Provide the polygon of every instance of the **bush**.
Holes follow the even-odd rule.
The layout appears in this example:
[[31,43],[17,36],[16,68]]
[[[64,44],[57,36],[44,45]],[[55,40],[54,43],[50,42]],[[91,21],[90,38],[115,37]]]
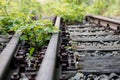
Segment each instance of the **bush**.
[[56,15],[62,17],[65,21],[70,22],[74,22],[76,21],[81,22],[86,14],[100,14],[102,10],[106,7],[107,7],[108,4],[106,4],[107,2],[107,0],[59,0],[51,2],[50,2],[46,4],[45,3],[44,9],[46,12],[47,13],[54,15]]

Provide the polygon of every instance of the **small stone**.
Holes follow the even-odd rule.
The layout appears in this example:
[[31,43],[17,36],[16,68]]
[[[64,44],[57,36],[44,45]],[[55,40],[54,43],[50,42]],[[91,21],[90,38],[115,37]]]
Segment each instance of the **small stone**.
[[76,75],[69,80],[84,80],[84,74],[82,73],[78,73],[80,72],[76,73]]
[[100,75],[97,80],[109,80],[107,75],[106,75],[102,74],[104,75]]
[[120,80],[120,78],[117,74],[113,73],[112,72],[109,76],[109,80]]
[[92,74],[88,75],[88,76],[87,80],[94,80],[98,77],[95,75]]

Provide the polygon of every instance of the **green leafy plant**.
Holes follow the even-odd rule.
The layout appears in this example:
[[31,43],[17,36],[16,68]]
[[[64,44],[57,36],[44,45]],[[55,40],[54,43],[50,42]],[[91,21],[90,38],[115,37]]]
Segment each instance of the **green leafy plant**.
[[28,55],[31,60],[33,54],[35,50],[35,48],[31,47],[29,53],[29,55]]
[[41,18],[41,14],[42,8],[40,3],[36,0],[1,0],[0,3],[0,33],[3,34],[7,34],[9,32],[13,31],[17,33],[21,33],[21,37],[20,38],[21,40],[26,42],[29,46],[30,48],[29,52],[29,56],[31,57],[33,53],[41,47],[41,46],[46,45],[47,45],[52,33],[57,30],[57,28],[53,26],[52,22],[48,20],[42,20]]
[[108,7],[109,3],[107,0],[96,0],[91,3],[93,4],[90,4],[87,8],[86,6],[86,10],[87,14],[92,13],[90,14],[100,15],[103,10],[107,7]]
[[32,20],[30,19],[36,20],[41,18],[41,9],[42,11],[40,3],[36,0],[15,0],[17,1],[11,0],[1,0],[0,3],[0,24],[1,32],[0,30],[1,34],[2,32],[7,33],[11,30],[10,29],[16,26],[18,26],[15,28],[22,26],[27,22],[24,21]]
[[49,40],[50,40],[51,34],[52,33],[53,33],[58,30],[57,29],[55,26],[54,27],[51,21],[47,20],[41,20],[35,21],[33,20],[29,23],[25,23],[25,25],[23,26],[18,27],[20,28],[13,28],[17,30],[17,33],[22,33],[21,37],[19,38],[22,40],[27,42],[30,46],[36,48],[34,49],[39,49],[41,46],[46,45],[47,45]]
[[50,12],[54,14],[52,15],[57,15],[63,18],[65,20],[63,21],[72,22],[76,21],[81,22],[85,14],[84,11],[85,13],[84,6],[83,5],[79,5],[75,3],[77,2],[70,2],[72,3],[61,1],[60,2],[56,3],[58,2],[54,3],[50,3],[46,4],[46,6],[45,10]]
[[102,11],[109,5],[108,0],[53,0],[53,2],[50,2],[46,4],[45,3],[44,10],[46,13],[50,13],[50,14],[59,16],[63,18],[65,22],[69,23],[74,22],[82,22],[82,19],[83,21],[85,15],[88,14],[97,14],[95,15],[101,14]]

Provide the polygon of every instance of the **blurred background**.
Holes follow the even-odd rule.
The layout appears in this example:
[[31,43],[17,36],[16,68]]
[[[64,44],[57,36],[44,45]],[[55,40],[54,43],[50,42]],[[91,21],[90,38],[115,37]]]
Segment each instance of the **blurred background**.
[[89,14],[96,15],[100,15],[104,16],[111,17],[119,18],[120,14],[120,8],[119,10],[120,4],[120,0],[0,0],[0,17],[3,16],[5,16],[4,17],[9,15],[9,18],[15,19],[19,17],[24,17],[25,19],[34,15],[35,15],[37,19],[41,19],[44,16],[59,16],[63,18],[64,20],[69,21],[76,21],[81,22],[83,20],[84,16]]

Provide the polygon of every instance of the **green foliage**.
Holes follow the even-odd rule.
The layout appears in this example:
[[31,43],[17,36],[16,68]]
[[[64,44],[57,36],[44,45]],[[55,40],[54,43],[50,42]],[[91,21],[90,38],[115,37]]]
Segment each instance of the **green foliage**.
[[63,1],[56,3],[48,3],[45,8],[46,11],[53,13],[53,15],[56,15],[61,17],[66,21],[70,22],[71,21],[81,21],[83,18],[85,13],[84,6],[83,5],[79,5],[78,7],[78,4],[65,2],[64,1],[62,2]]
[[34,51],[35,51],[35,48],[31,47],[30,49],[29,56],[32,56]]
[[8,30],[12,27],[14,22],[13,23],[14,20],[8,16],[9,17],[5,16],[1,16],[0,19],[0,26],[1,30],[0,28],[0,34],[7,34]]
[[22,26],[25,22],[26,21],[33,19],[35,20],[40,18],[41,16],[41,7],[40,3],[35,0],[1,0],[0,3],[0,28],[2,28],[0,31],[0,33],[4,33],[2,32],[6,33],[10,31],[9,30],[13,27],[18,26]]
[[107,6],[108,8],[109,2],[106,0],[96,0],[92,2],[92,4],[87,7],[86,6],[86,10],[87,14],[92,13],[90,14],[100,15],[103,9],[104,10]]
[[53,25],[51,21],[47,20],[41,20],[33,21],[33,20],[29,23],[25,23],[25,25],[23,26],[17,27],[19,28],[14,27],[13,29],[16,31],[17,29],[17,33],[22,33],[21,38],[20,39],[25,41],[32,47],[36,48],[36,49],[42,46],[47,44],[48,40],[50,40],[51,34],[52,33],[55,31],[56,31],[56,27],[54,26]]
[[103,9],[109,5],[107,4],[109,4],[107,0],[56,0],[58,1],[54,0],[53,2],[45,4],[45,8],[43,9],[47,12],[45,13],[51,13],[49,14],[56,15],[62,17],[65,21],[69,22],[73,22],[76,21],[81,22],[86,14],[100,14]]
[[105,16],[110,16],[108,17],[116,16],[120,16],[120,8],[119,10],[120,6],[120,0],[109,0],[108,4],[109,2],[109,7],[105,8],[104,12],[102,14]]
[[18,33],[22,33],[21,37],[19,38],[24,41],[25,41],[29,44],[31,49],[30,50],[30,57],[34,51],[34,49],[36,50],[42,46],[47,44],[49,39],[50,39],[51,35],[51,33],[52,33],[57,30],[57,28],[53,26],[52,22],[48,20],[41,20],[41,13],[42,9],[40,8],[42,8],[40,4],[37,0],[1,0],[0,3],[0,33],[3,33],[4,31],[4,34],[9,32],[10,31],[16,31]]

